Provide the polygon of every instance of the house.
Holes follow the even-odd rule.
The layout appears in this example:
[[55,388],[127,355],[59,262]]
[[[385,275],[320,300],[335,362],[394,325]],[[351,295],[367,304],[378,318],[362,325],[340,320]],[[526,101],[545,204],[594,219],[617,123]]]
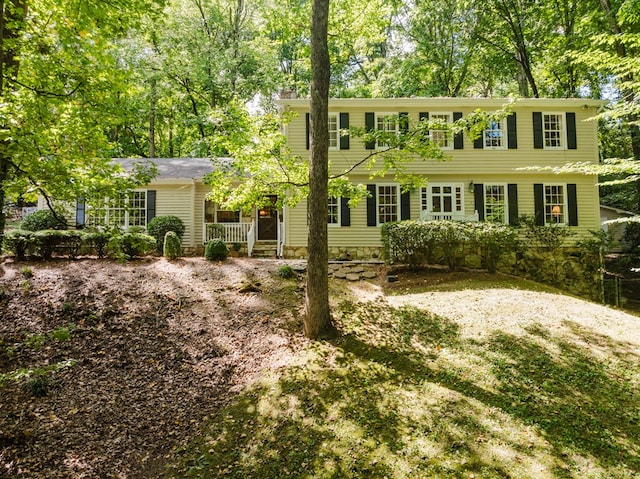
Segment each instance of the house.
[[[589,231],[600,229],[600,212],[596,178],[592,176],[525,170],[529,166],[556,167],[572,162],[598,162],[596,121],[589,121],[603,105],[602,101],[579,99],[523,99],[513,104],[510,115],[503,120],[493,122],[480,138],[472,141],[465,133],[449,138],[443,130],[432,130],[430,134],[451,159],[441,162],[417,157],[411,164],[412,173],[428,178],[427,186],[404,193],[392,177],[371,179],[365,166],[358,166],[348,175],[353,182],[365,185],[371,196],[356,207],[350,208],[345,198],[328,198],[330,257],[370,258],[379,256],[381,247],[380,227],[383,223],[408,219],[445,219],[515,223],[521,215],[535,216],[539,224],[563,226],[575,230],[577,238],[589,236]],[[279,210],[274,207],[254,208],[250,213],[225,210],[206,199],[210,188],[203,183],[203,176],[231,160],[219,159],[217,167],[207,158],[182,158],[178,159],[154,159],[160,174],[146,187],[135,191],[126,199],[97,211],[90,211],[79,203],[76,218],[79,225],[91,224],[95,219],[113,221],[125,227],[145,224],[155,215],[174,215],[183,219],[186,229],[182,244],[187,251],[197,252],[215,233],[210,224],[223,224],[225,242],[239,245],[252,255],[260,248],[270,255],[305,258],[307,238],[306,202]],[[333,172],[342,172],[379,147],[341,133],[350,126],[399,132],[398,118],[404,118],[413,124],[426,117],[449,123],[475,110],[496,111],[507,103],[507,99],[467,98],[396,98],[392,99],[334,99],[329,102],[330,163]],[[278,99],[280,109],[297,114],[284,129],[292,152],[304,158],[309,156],[309,99]],[[123,166],[130,167],[134,159],[119,159]]]
[[600,204],[600,218],[602,230],[609,233],[611,240],[611,245],[609,251],[618,252],[625,250],[628,246],[623,242],[627,224],[626,222],[614,222],[619,219],[635,217],[636,213]]
[[[595,176],[523,170],[528,166],[557,167],[572,162],[598,162],[597,124],[590,120],[603,105],[602,101],[579,99],[524,99],[514,103],[511,115],[502,121],[493,122],[480,138],[473,141],[464,133],[448,139],[443,131],[431,130],[431,138],[437,140],[451,160],[442,162],[417,158],[411,165],[412,172],[429,178],[427,186],[404,194],[391,177],[370,179],[368,170],[361,165],[349,174],[351,181],[366,185],[371,197],[351,209],[343,198],[329,198],[329,245],[331,258],[349,253],[351,257],[378,256],[380,248],[380,226],[383,222],[410,219],[442,219],[514,222],[522,215],[532,215],[540,225],[561,225],[575,230],[577,239],[590,236],[588,232],[600,229],[598,190]],[[451,122],[477,109],[490,112],[500,109],[509,100],[480,98],[395,98],[391,99],[334,99],[329,102],[330,165],[333,173],[342,172],[379,146],[340,135],[341,128],[354,127],[398,131],[397,118],[407,118],[410,124],[428,118]],[[283,110],[297,113],[296,117],[285,129],[293,154],[308,156],[309,101],[305,99],[282,99],[277,102]],[[284,209],[284,257],[301,257],[306,255],[306,204]]]

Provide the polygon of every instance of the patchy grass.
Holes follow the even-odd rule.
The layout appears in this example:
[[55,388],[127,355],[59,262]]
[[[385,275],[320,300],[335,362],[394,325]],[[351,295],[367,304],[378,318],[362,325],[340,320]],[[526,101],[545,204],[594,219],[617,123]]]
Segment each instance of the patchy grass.
[[209,422],[201,438],[180,453],[182,462],[171,471],[175,477],[279,478],[283,477],[340,478],[637,478],[640,470],[640,362],[638,342],[612,338],[606,332],[568,320],[534,323],[518,334],[505,329],[488,331],[480,340],[461,334],[461,327],[456,321],[410,307],[391,308],[385,301],[361,303],[345,300],[336,309],[344,336],[334,342],[314,343],[300,354],[298,364],[270,376],[246,392]]

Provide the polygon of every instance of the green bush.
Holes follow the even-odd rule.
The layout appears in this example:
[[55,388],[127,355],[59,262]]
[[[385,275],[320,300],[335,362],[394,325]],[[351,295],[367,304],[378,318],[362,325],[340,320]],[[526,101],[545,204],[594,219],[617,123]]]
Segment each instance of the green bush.
[[23,219],[20,228],[24,230],[30,231],[53,230],[62,230],[67,228],[66,222],[63,220],[55,217],[51,210],[39,210]]
[[92,232],[88,232],[84,234],[84,242],[86,246],[94,250],[95,254],[100,258],[104,258],[107,253],[107,246],[110,240],[112,235],[110,233],[102,231],[94,231]]
[[278,275],[282,278],[287,279],[292,278],[296,275],[292,267],[288,265],[282,265],[278,270]]
[[210,261],[215,261],[226,260],[229,252],[227,247],[225,243],[220,239],[215,239],[208,242],[205,248],[205,258]]
[[156,239],[150,235],[138,233],[131,233],[128,232],[112,236],[107,247],[115,257],[120,260],[127,260],[136,257],[144,256],[149,254],[154,250],[156,243]]
[[36,255],[46,259],[50,259],[56,247],[64,241],[63,231],[53,230],[42,230],[40,231],[36,231],[33,236]]
[[182,239],[185,229],[183,221],[178,217],[169,215],[167,216],[158,216],[149,221],[147,228],[147,232],[156,239],[156,246],[157,252],[161,253],[163,248],[164,238],[167,232],[172,231],[177,235],[179,239]]
[[164,256],[170,259],[176,259],[180,257],[182,248],[181,241],[177,234],[172,231],[168,231],[164,237],[163,254]]
[[18,230],[11,230],[6,233],[4,237],[3,246],[4,250],[19,260],[23,260],[33,247],[33,238],[34,232],[22,230],[16,229]]

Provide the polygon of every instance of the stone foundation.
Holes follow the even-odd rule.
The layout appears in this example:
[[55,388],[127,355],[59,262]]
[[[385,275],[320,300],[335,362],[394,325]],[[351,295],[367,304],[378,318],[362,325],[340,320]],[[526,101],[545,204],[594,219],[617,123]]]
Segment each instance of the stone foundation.
[[[329,256],[330,260],[379,260],[382,255],[382,247],[329,247]],[[291,259],[307,259],[308,253],[306,246],[302,246],[298,247],[294,246],[285,246],[284,251],[284,257]]]

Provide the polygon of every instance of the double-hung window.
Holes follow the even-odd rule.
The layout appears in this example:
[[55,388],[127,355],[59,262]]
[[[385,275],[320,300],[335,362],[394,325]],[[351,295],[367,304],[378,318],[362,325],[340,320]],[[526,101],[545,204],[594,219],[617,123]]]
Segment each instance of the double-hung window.
[[488,128],[484,132],[484,141],[483,143],[484,149],[505,149],[507,145],[506,144],[506,138],[505,121],[501,120],[491,121]]
[[398,185],[389,185],[381,184],[377,186],[377,191],[378,225],[389,222],[394,222],[399,220],[400,202],[399,188]]
[[544,201],[545,225],[558,224],[567,224],[566,209],[566,204],[565,185],[559,184],[548,184],[544,186]]
[[543,140],[545,149],[565,149],[565,140],[564,113],[543,113],[542,116]]
[[145,227],[147,222],[147,198],[146,191],[132,191],[126,194],[121,194],[114,198],[105,199],[104,204],[88,209],[88,219],[87,224],[94,226],[100,226],[119,227],[126,230],[130,227],[136,226]]
[[439,147],[443,149],[453,149],[453,143],[450,132],[448,129],[448,125],[452,123],[452,113],[432,113],[430,116],[430,120],[441,124],[441,127],[437,127],[430,130],[431,141]]
[[339,113],[328,113],[328,125],[329,145],[329,149],[334,150],[338,150],[340,147],[340,132]]
[[486,222],[504,223],[508,223],[508,202],[506,196],[507,186],[503,184],[484,184],[484,217]]
[[333,196],[329,196],[328,201],[328,226],[340,226],[340,198]]
[[[387,134],[396,135],[399,133],[398,117],[398,113],[376,113],[376,130],[387,133]],[[376,144],[377,148],[386,148],[390,145],[383,140],[379,140]]]

